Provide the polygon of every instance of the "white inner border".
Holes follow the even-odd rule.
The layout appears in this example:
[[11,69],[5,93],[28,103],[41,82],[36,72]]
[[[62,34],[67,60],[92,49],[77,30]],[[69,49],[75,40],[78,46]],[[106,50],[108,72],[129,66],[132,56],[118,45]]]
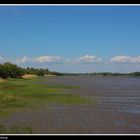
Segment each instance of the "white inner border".
[[140,4],[0,4],[0,6],[140,6]]

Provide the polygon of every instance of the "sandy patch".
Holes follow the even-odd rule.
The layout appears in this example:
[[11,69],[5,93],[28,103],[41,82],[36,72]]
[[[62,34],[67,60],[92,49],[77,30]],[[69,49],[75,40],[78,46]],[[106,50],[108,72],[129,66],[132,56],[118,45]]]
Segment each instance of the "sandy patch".
[[21,78],[26,79],[32,79],[37,78],[37,75],[31,74],[26,74],[21,76],[23,77]]
[[0,83],[2,83],[6,81],[5,79],[0,78]]

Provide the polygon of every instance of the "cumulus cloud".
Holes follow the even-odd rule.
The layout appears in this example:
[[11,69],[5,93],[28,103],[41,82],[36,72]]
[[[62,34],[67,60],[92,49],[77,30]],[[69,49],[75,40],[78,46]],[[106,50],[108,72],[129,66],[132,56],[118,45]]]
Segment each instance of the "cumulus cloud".
[[15,63],[21,64],[24,63],[31,62],[32,60],[32,59],[26,56],[25,56],[21,58],[17,58],[15,61]]
[[129,62],[131,58],[128,56],[117,56],[115,57],[114,57],[109,61],[114,62],[119,62],[120,63]]
[[49,66],[56,66],[60,67],[60,65],[64,67],[87,67],[93,65],[91,66],[98,67],[98,65],[101,69],[102,65],[106,65],[108,67],[118,67],[117,63],[118,64],[122,64],[120,65],[125,66],[127,65],[132,66],[133,63],[133,66],[140,66],[140,56],[131,57],[129,56],[116,56],[112,58],[107,60],[93,55],[87,55],[89,54],[74,58],[64,58],[60,56],[53,56],[47,55],[35,57],[31,57],[25,56],[17,58],[7,58],[0,56],[0,63],[6,62],[6,61],[14,63],[18,65],[25,66],[41,66],[41,67],[46,65]]
[[140,56],[133,57],[127,56],[117,56],[110,59],[111,62],[120,63],[140,63]]
[[138,57],[133,57],[131,60],[132,63],[140,63],[140,56],[136,56]]
[[79,61],[82,62],[99,62],[103,59],[101,58],[99,58],[93,55],[87,55],[79,57]]
[[61,57],[59,56],[42,56],[34,58],[34,61],[40,63],[51,62],[55,62],[61,60]]
[[60,56],[50,56],[46,55],[44,56],[32,57],[22,56],[24,57],[14,58],[10,58],[6,59],[2,57],[0,57],[0,61],[3,62],[7,60],[7,61],[18,64],[26,64],[31,63],[36,64],[34,63],[39,64],[47,63],[60,64],[68,65],[83,64],[93,63],[100,62],[102,59],[103,58],[99,58],[93,55],[85,55],[80,57],[74,58],[63,58]]
[[33,57],[29,57],[25,56],[21,58],[17,58],[14,62],[19,64],[26,63],[43,63],[56,62],[62,59],[61,58],[60,56],[45,56]]

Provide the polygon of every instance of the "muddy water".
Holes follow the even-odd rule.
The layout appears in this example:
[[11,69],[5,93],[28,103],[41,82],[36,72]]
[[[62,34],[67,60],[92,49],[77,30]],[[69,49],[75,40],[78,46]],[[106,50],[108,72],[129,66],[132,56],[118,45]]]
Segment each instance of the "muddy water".
[[62,76],[58,77],[52,77],[45,83],[38,83],[41,84],[60,84],[74,86],[80,86],[80,88],[70,90],[67,92],[74,94],[85,96],[92,99],[96,99],[97,103],[93,105],[83,106],[71,106],[55,105],[51,105],[47,107],[43,107],[36,111],[30,111],[19,113],[14,113],[8,118],[2,122],[8,125],[19,124],[21,123],[30,125],[33,129],[33,133],[50,134],[54,133],[57,134],[100,134],[140,134],[140,78],[130,77],[101,77],[79,76],[75,77],[75,76]]

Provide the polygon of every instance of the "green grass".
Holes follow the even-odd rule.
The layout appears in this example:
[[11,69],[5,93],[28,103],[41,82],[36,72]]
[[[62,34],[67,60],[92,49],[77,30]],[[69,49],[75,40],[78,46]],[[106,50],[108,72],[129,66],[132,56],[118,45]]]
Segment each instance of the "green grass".
[[67,90],[77,88],[80,88],[76,86],[54,85],[40,84],[37,83],[48,81],[44,78],[38,78],[33,80],[17,79],[9,79],[9,80],[5,82],[0,84],[0,115],[6,115],[12,111],[21,110],[21,108],[31,107],[36,106],[39,104],[53,104],[72,105],[84,105],[90,103],[90,101],[88,98],[77,95],[72,94],[64,93],[67,88]]

